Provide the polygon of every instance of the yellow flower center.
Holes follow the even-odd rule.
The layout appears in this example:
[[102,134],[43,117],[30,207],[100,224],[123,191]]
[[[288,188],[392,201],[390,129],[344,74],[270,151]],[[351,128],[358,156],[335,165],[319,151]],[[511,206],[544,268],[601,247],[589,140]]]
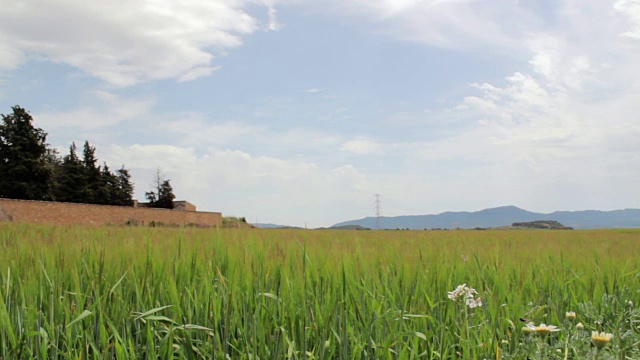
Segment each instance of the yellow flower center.
[[536,329],[536,333],[542,336],[549,334],[551,332],[549,328],[545,327],[537,327]]
[[603,332],[599,333],[596,331],[594,331],[591,338],[594,345],[599,349],[601,349],[609,343],[613,337],[613,334]]

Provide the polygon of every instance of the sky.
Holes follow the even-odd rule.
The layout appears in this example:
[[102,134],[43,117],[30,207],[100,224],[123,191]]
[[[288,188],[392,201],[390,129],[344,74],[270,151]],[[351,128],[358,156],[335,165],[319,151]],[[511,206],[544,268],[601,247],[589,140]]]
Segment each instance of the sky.
[[374,215],[374,194],[380,194],[382,216],[435,214],[446,211],[475,211],[496,206],[513,205],[533,211],[640,208],[640,0],[136,0],[0,0],[0,113],[7,114],[18,104],[33,114],[34,125],[48,132],[47,141],[64,155],[73,141],[80,145],[87,139],[112,169],[123,165],[132,172],[136,198],[143,199],[158,168],[171,181],[177,199],[191,201],[200,210],[245,217],[251,222],[317,227]]

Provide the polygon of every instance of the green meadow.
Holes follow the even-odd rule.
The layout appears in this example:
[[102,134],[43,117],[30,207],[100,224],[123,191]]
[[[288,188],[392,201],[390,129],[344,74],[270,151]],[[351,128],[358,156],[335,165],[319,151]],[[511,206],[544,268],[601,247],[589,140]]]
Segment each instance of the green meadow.
[[[350,231],[54,226],[0,223],[0,359],[598,359],[640,359],[640,230],[546,231],[513,230],[487,231]],[[468,286],[466,295],[449,294],[462,284]]]

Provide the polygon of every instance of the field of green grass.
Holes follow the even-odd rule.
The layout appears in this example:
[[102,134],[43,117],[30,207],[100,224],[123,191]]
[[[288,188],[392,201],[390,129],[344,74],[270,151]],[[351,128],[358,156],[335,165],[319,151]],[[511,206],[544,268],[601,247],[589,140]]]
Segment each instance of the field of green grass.
[[[552,231],[518,230],[486,231],[327,231],[240,229],[182,229],[127,227],[75,227],[0,223],[0,359],[585,359],[640,359],[640,230]],[[464,283],[478,293],[467,290],[470,298],[452,291]]]

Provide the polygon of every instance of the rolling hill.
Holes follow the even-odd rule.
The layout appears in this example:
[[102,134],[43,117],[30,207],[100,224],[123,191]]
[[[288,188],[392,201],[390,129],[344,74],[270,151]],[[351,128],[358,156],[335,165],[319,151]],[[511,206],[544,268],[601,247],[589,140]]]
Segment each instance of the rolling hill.
[[[611,228],[627,228],[640,227],[640,209],[630,209],[607,211],[590,210],[580,211],[558,211],[550,213],[535,213],[513,206],[505,206],[473,212],[446,212],[434,215],[421,215],[386,217],[380,217],[381,229],[428,229],[439,228],[448,229],[459,228],[468,229],[477,227],[482,228],[508,226],[516,222],[528,222],[542,220],[551,220],[559,222],[564,225],[576,229]],[[367,217],[362,219],[345,221],[332,226],[358,225],[376,229],[376,217]]]

